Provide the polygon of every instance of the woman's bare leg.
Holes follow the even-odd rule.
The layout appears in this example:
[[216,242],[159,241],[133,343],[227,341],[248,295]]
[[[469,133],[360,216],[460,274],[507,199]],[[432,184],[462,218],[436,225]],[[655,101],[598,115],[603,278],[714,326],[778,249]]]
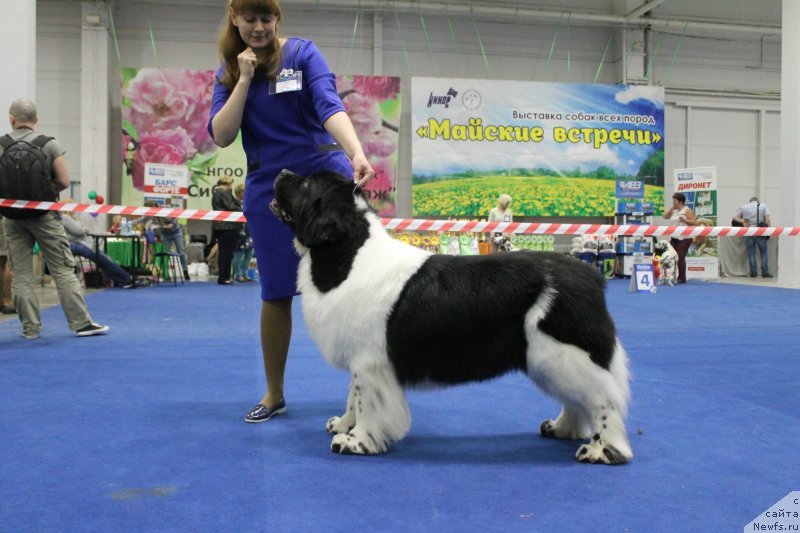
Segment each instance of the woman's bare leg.
[[284,376],[292,330],[292,297],[284,299],[267,301],[262,301],[261,322],[261,338],[262,352],[267,385],[267,391],[260,403],[266,407],[271,408],[278,404],[284,396]]

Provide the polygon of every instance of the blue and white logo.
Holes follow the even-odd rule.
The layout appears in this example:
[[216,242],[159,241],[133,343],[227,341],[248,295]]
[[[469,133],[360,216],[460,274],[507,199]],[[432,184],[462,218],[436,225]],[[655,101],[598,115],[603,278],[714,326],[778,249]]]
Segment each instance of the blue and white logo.
[[616,198],[644,198],[645,194],[645,190],[644,181],[640,180],[618,180],[616,183]]

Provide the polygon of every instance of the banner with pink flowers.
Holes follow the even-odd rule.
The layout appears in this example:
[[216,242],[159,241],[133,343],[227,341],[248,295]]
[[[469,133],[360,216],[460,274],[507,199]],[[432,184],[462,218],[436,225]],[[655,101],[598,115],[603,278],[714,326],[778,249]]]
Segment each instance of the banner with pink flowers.
[[375,172],[375,178],[368,183],[364,190],[372,206],[380,216],[394,216],[396,212],[396,180],[399,140],[399,125],[401,109],[400,96],[400,78],[388,76],[336,76],[337,89],[367,157]]
[[[189,173],[188,196],[185,205],[191,209],[211,209],[211,190],[220,176],[230,175],[236,183],[245,183],[246,163],[240,137],[228,147],[220,148],[215,145],[206,128],[210,110],[215,71],[209,70],[134,68],[122,68],[122,82],[122,204],[133,206],[142,206],[145,199],[145,164],[184,165]],[[381,216],[394,216],[396,212],[396,176],[399,140],[400,100],[400,81],[398,77],[378,76],[336,76],[337,88],[376,176],[367,186],[365,191],[372,205]]]

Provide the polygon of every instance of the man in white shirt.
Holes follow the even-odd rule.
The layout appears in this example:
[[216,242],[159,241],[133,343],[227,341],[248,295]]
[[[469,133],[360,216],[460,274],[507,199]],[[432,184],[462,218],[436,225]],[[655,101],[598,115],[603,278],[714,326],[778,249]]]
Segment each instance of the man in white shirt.
[[[767,205],[760,203],[757,197],[752,197],[749,202],[738,209],[733,219],[747,227],[766,227],[771,226],[771,218]],[[763,278],[770,278],[774,277],[769,273],[768,263],[767,244],[768,237],[761,237],[749,236],[744,237],[749,261],[750,277],[753,278],[757,276],[757,268],[755,251],[757,246],[759,251],[761,262],[761,270]]]

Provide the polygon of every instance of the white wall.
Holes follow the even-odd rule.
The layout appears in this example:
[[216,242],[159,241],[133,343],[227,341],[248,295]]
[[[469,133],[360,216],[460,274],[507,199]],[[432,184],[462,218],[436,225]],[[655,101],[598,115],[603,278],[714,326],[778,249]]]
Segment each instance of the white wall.
[[[289,1],[284,2],[284,33],[312,38],[321,47],[334,72],[397,75],[403,79],[401,136],[397,210],[400,216],[410,215],[410,76],[440,76],[589,83],[615,83],[624,81],[624,73],[635,72],[636,55],[623,58],[621,50],[636,48],[636,31],[624,36],[623,30],[596,25],[499,22],[442,15],[424,17],[427,37],[419,15],[386,13],[381,18],[364,13],[353,38],[356,13],[313,8],[293,9]],[[641,40],[651,59],[640,69],[651,83],[665,85],[669,105],[666,110],[666,181],[669,188],[674,167],[718,165],[720,221],[753,194],[760,194],[779,222],[790,223],[780,217],[777,186],[779,139],[780,41],[773,37],[762,38],[754,34],[702,37],[693,35],[677,25],[650,31]],[[132,1],[115,2],[113,16],[123,67],[210,68],[217,67],[216,33],[223,11],[219,6],[185,8]],[[81,6],[76,2],[38,0],[37,76],[43,123],[68,149],[73,176],[79,179],[79,134]],[[110,139],[112,183],[119,180],[118,138]],[[112,136],[119,131],[119,107],[112,109]],[[490,67],[487,71],[474,25],[477,25]],[[119,201],[119,187],[112,187],[111,201]],[[598,75],[598,68],[610,38],[612,42]],[[155,38],[157,58],[153,55],[150,27]],[[118,92],[119,80],[113,79],[109,85]],[[376,32],[383,40],[374,42]]]
[[36,63],[35,59],[36,49],[35,29],[36,23],[36,6],[24,0],[0,0],[0,11],[3,15],[0,19],[0,35],[4,36],[14,47],[13,53],[6,53],[3,58],[4,78],[0,86],[0,107],[3,119],[3,131],[9,128],[7,114],[12,102],[21,97],[36,98]]
[[81,157],[80,124],[81,18],[80,4],[60,2],[37,2],[37,18],[36,22],[37,42],[36,67],[37,89],[36,100],[39,116],[38,128],[43,132],[55,137],[66,151],[65,155],[73,182],[80,180],[80,161]]

